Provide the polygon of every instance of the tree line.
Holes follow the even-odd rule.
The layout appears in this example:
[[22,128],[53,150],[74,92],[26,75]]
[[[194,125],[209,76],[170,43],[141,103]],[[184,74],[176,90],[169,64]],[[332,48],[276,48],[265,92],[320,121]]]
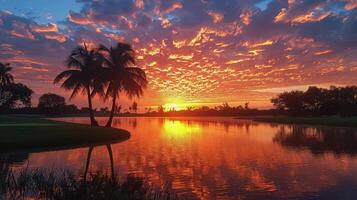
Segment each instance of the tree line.
[[282,113],[292,115],[314,115],[330,115],[353,116],[357,116],[357,87],[355,86],[338,87],[332,86],[328,89],[320,88],[314,86],[310,86],[306,91],[297,91],[283,92],[276,97],[270,100],[277,110]]
[[245,103],[244,105],[233,106],[229,105],[230,104],[226,102],[214,107],[204,106],[197,107],[191,106],[187,106],[186,109],[181,110],[177,110],[174,108],[166,108],[160,104],[156,109],[150,107],[146,108],[146,115],[151,116],[243,116],[266,115],[272,115],[279,114],[273,109],[265,110],[261,110],[254,108],[249,108],[249,103]]

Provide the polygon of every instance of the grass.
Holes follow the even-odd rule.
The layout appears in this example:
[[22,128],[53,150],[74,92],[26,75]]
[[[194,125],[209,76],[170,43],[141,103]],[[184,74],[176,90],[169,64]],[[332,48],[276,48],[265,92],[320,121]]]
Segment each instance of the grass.
[[113,143],[123,141],[130,137],[130,133],[126,130],[102,127],[92,127],[85,125],[71,123],[59,122],[41,118],[40,116],[32,115],[0,115],[0,151],[13,151],[27,149],[60,149],[77,146],[87,146],[95,144],[102,144]]
[[299,124],[318,125],[330,126],[341,127],[357,127],[357,117],[341,117],[337,116],[321,117],[299,117],[279,116],[256,116],[252,117],[240,117],[237,119],[249,119],[260,122],[278,123],[295,124]]
[[78,178],[71,172],[67,171],[56,173],[50,170],[48,171],[35,169],[35,170],[22,169],[21,171],[15,172],[4,162],[0,161],[0,199],[20,199],[18,200],[33,199],[62,200],[114,200],[118,199],[125,200],[175,200],[179,199],[177,195],[170,190],[157,189],[144,183],[143,178],[129,174],[125,180],[121,181],[117,175],[112,176],[98,172],[90,174],[89,179]]

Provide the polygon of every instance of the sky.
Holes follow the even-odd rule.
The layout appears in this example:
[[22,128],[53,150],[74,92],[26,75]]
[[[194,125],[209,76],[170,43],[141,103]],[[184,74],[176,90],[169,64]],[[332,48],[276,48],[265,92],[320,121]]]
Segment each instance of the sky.
[[[53,84],[54,77],[66,68],[64,61],[74,47],[85,42],[92,47],[101,44],[113,46],[118,42],[126,42],[132,44],[138,61],[137,65],[145,70],[150,84],[141,99],[127,99],[123,94],[118,101],[125,107],[131,104],[134,100],[138,102],[141,109],[160,105],[175,106],[181,109],[187,106],[199,107],[203,105],[212,106],[227,102],[231,105],[237,105],[249,102],[250,107],[265,108],[271,107],[270,99],[280,92],[292,90],[304,90],[311,85],[323,87],[357,85],[357,0],[175,0],[65,0],[61,1],[37,0],[0,0],[0,62],[11,63],[16,81],[24,83],[35,91],[33,102],[34,106],[42,93],[53,92],[67,97],[68,102],[81,106],[87,106],[86,97],[79,96],[69,101],[68,97],[70,93]],[[96,98],[94,106],[103,107],[109,103]]]

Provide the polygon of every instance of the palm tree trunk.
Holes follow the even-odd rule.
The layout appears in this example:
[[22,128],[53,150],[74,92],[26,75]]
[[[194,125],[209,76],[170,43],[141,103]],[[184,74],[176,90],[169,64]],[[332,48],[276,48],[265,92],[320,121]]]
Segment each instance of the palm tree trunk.
[[111,174],[113,181],[115,177],[114,166],[113,155],[112,151],[111,146],[109,143],[108,145],[106,145],[110,160],[111,170]]
[[110,116],[108,122],[107,121],[106,127],[111,127],[113,118],[115,112],[116,102],[116,95],[113,95],[112,103],[112,107]]
[[94,147],[92,146],[89,147],[89,148],[86,162],[84,174],[83,179],[85,183],[86,179],[89,167],[91,156],[92,152]]
[[87,88],[87,94],[88,98],[89,110],[91,125],[92,126],[98,126],[98,124],[96,120],[95,119],[93,110],[92,105],[92,101],[90,92],[90,88],[88,86]]

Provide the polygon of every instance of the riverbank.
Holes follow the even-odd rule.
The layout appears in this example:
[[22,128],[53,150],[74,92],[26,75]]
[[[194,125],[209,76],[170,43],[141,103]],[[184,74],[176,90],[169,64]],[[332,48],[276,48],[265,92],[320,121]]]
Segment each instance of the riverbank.
[[294,124],[298,124],[319,125],[328,126],[343,127],[352,127],[357,128],[357,117],[339,117],[335,116],[331,117],[300,117],[278,116],[255,116],[249,117],[251,116],[247,117],[238,117],[235,119],[248,119],[259,122],[277,123]]
[[45,119],[35,115],[0,115],[0,151],[31,149],[39,149],[52,148],[57,149],[69,147],[84,146],[88,146],[98,144],[114,143],[126,140],[130,137],[130,133],[126,130],[102,127],[92,127],[88,125],[61,122]]

